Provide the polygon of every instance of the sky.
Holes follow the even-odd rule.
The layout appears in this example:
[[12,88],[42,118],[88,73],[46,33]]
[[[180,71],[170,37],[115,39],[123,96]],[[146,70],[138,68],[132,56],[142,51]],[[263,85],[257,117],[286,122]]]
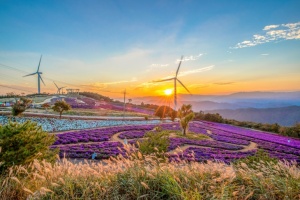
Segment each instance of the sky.
[[[37,76],[22,76],[36,72],[41,54],[42,56],[40,67],[45,85],[41,84],[41,92],[53,93],[57,90],[53,80],[60,87],[77,88],[81,91],[90,91],[113,97],[120,97],[125,89],[130,98],[145,96],[157,96],[164,95],[164,90],[173,88],[173,82],[155,82],[175,75],[179,62],[183,56],[178,78],[193,94],[212,95],[228,94],[238,92],[263,91],[300,91],[300,0],[293,0],[232,0],[213,0],[209,1],[195,0],[161,0],[141,1],[121,0],[112,1],[92,0],[26,0],[0,0],[0,94],[11,92],[28,94],[37,92]],[[178,84],[178,93],[186,94],[188,92]]]

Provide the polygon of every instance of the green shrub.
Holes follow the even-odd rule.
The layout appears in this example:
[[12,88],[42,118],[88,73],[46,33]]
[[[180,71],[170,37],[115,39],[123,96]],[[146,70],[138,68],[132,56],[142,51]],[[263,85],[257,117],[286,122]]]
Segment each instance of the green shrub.
[[[206,135],[192,132],[189,132],[184,135],[182,132],[183,131],[175,131],[175,133],[177,137],[184,138],[192,140],[203,140],[211,138],[207,136]],[[173,130],[172,132],[174,132]]]
[[153,129],[157,132],[161,132],[162,131],[162,127],[159,125],[157,126]]
[[28,121],[22,124],[11,122],[3,126],[0,126],[0,146],[2,150],[0,157],[0,161],[3,162],[0,168],[0,172],[4,171],[8,168],[14,165],[22,165],[31,163],[35,159],[42,160],[44,159],[51,162],[55,161],[56,155],[58,151],[49,149],[49,146],[53,144],[55,140],[55,135],[51,135],[45,132],[35,123]]
[[186,134],[188,130],[189,122],[194,119],[195,115],[191,109],[192,107],[193,106],[189,104],[187,105],[183,104],[181,108],[178,111],[178,115],[180,119],[180,126],[181,126],[183,131],[183,135],[187,135]]
[[206,114],[202,111],[198,112],[200,113],[196,113],[195,118],[195,119],[200,120],[210,121],[214,122],[223,123],[224,121],[224,120],[220,114],[216,113],[217,114],[207,113]]
[[237,164],[244,163],[250,167],[256,169],[260,166],[257,165],[257,163],[263,162],[271,164],[276,164],[278,163],[278,159],[276,158],[270,157],[270,155],[266,152],[263,150],[259,149],[255,154],[256,155],[245,157],[247,158],[240,159],[234,163]]
[[29,106],[32,101],[31,99],[26,99],[28,98],[21,97],[20,100],[16,101],[16,102],[12,107],[12,115],[14,116],[18,116],[24,112]]
[[173,111],[170,111],[169,115],[171,119],[171,121],[173,121],[174,122],[177,116],[177,112],[175,110],[171,110]]
[[170,142],[169,140],[168,133],[164,131],[160,131],[162,132],[149,132],[145,134],[145,137],[147,137],[147,139],[142,140],[139,145],[139,150],[144,154],[151,154],[153,153],[161,155],[162,154],[167,151]]
[[176,111],[175,111],[171,108],[168,106],[159,106],[156,110],[154,114],[156,116],[160,118],[161,120],[169,116],[169,118],[170,116],[173,122],[173,119],[175,119],[177,114]]

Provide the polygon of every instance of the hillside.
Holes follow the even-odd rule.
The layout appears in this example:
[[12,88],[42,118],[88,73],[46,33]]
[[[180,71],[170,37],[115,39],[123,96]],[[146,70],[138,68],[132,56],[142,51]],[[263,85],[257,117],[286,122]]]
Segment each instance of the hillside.
[[300,106],[289,106],[287,107],[275,108],[255,109],[257,108],[235,109],[236,110],[228,109],[219,109],[208,111],[211,113],[218,113],[225,118],[230,119],[234,119],[240,121],[249,121],[261,123],[277,123],[283,126],[291,126],[298,122],[299,124],[300,120]]

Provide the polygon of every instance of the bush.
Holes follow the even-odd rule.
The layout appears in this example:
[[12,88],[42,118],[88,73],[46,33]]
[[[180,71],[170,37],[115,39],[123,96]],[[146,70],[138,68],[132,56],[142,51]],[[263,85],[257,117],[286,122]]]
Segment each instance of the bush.
[[210,121],[214,122],[223,123],[224,120],[220,114],[216,113],[217,114],[207,113],[206,114],[202,111],[198,112],[200,113],[196,113],[195,118],[195,119],[200,120]]
[[157,108],[154,114],[156,116],[160,118],[161,119],[163,119],[167,117],[168,116],[175,119],[176,117],[176,112],[174,112],[174,110],[168,106],[161,106]]
[[23,165],[31,163],[35,159],[42,160],[44,159],[50,162],[55,161],[56,155],[59,151],[49,149],[49,146],[53,144],[56,140],[55,135],[51,135],[45,132],[35,123],[28,121],[22,124],[10,122],[6,125],[0,127],[0,146],[2,150],[0,157],[0,161],[3,162],[0,168],[0,172],[4,171],[8,168],[14,165]]
[[256,155],[246,157],[246,158],[240,159],[234,163],[237,164],[244,163],[248,166],[255,169],[259,168],[260,166],[257,165],[257,163],[264,162],[270,164],[277,164],[279,159],[270,157],[270,155],[266,152],[260,149],[254,154]]
[[168,132],[164,131],[160,131],[162,132],[149,132],[145,134],[145,137],[149,137],[148,138],[141,141],[139,145],[139,150],[144,154],[150,154],[154,153],[158,155],[161,155],[165,153],[163,152],[166,152],[170,143],[168,135],[169,135]]
[[174,122],[177,116],[177,112],[175,110],[171,110],[173,111],[170,111],[169,117],[170,115],[171,121],[173,121]]
[[32,100],[22,97],[21,96],[20,100],[16,101],[16,102],[12,107],[12,115],[14,116],[18,116],[24,112],[29,106],[29,105],[32,101]]
[[180,119],[180,126],[182,127],[183,131],[183,135],[186,135],[186,133],[188,129],[189,122],[195,117],[195,115],[191,109],[192,107],[193,106],[189,104],[187,105],[183,104],[181,108],[178,111],[178,115]]

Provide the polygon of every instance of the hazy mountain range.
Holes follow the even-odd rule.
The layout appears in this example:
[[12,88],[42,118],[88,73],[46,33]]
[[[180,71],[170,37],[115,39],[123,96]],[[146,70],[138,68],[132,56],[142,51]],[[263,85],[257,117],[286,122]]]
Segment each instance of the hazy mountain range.
[[[278,123],[282,125],[289,126],[295,124],[296,122],[300,122],[300,91],[295,92],[242,92],[225,95],[194,95],[178,94],[178,106],[185,104],[192,104],[194,112],[202,111],[214,113],[217,112],[226,118],[239,120],[242,121],[249,121],[265,123]],[[170,97],[168,102],[165,97],[141,97],[133,99],[133,103],[139,104],[142,102],[152,104],[167,105],[171,99],[170,105],[173,106],[173,97]]]
[[295,124],[300,122],[300,106],[288,106],[290,107],[272,108],[263,108],[259,109],[255,108],[238,109],[234,110],[228,109],[212,110],[208,112],[213,113],[218,113],[225,118],[230,119],[235,119],[241,121],[250,121],[260,123],[277,123],[284,126],[290,126],[295,125]]

